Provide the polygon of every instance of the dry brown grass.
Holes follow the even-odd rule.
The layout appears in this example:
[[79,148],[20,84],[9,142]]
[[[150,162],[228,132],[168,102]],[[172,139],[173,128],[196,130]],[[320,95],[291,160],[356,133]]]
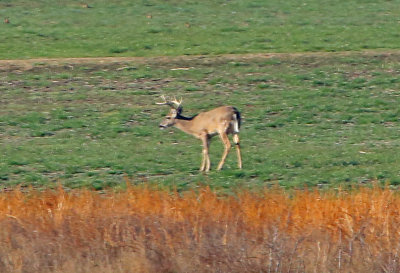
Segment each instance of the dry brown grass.
[[268,190],[259,194],[244,192],[238,193],[236,197],[220,196],[205,188],[196,193],[181,194],[140,188],[129,188],[126,192],[103,194],[84,190],[65,192],[61,189],[54,191],[21,193],[17,191],[0,194],[0,272],[249,272],[399,272],[400,234],[400,196],[389,189],[362,189],[351,192],[321,193],[316,191],[288,193],[280,190]]

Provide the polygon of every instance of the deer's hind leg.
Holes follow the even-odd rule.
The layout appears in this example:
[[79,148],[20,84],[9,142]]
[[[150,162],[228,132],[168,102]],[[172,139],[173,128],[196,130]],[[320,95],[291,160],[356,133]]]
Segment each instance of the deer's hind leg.
[[236,148],[237,155],[238,161],[238,165],[239,169],[242,169],[242,161],[240,147],[240,143],[238,134],[234,134],[233,136],[233,140],[235,144]]
[[230,149],[231,148],[231,144],[226,132],[220,132],[220,134],[219,134],[224,146],[224,152],[222,156],[221,160],[218,166],[217,170],[221,170],[223,166]]

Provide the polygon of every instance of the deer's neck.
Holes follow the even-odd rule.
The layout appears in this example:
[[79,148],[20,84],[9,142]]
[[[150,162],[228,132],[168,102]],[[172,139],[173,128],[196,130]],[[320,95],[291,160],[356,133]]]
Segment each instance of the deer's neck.
[[177,116],[175,123],[175,127],[185,132],[186,133],[193,135],[197,133],[195,132],[194,132],[192,127],[193,123],[193,121],[192,123],[194,117],[187,117],[179,116],[178,118]]

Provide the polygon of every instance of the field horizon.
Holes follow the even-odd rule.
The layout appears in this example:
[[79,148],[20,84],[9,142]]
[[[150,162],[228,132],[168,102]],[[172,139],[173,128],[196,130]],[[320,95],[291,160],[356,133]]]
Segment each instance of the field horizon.
[[275,0],[266,2],[261,0],[249,2],[244,0],[222,1],[178,1],[146,0],[139,2],[124,0],[109,2],[101,0],[93,0],[87,3],[71,0],[56,2],[48,0],[26,2],[22,0],[5,0],[0,2],[1,29],[0,59],[25,59],[45,57],[163,56],[236,54],[268,52],[357,51],[368,49],[398,49],[400,42],[397,15],[400,11],[398,1],[366,1],[362,0],[342,1],[334,0],[327,3],[316,0],[310,0],[300,3],[294,0],[281,1]]

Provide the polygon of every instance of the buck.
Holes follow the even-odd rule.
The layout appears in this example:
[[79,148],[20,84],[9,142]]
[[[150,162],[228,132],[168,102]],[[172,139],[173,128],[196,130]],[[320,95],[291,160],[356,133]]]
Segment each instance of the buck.
[[173,126],[183,131],[184,132],[194,136],[202,141],[203,149],[202,154],[203,156],[200,171],[208,172],[210,169],[209,147],[211,138],[216,135],[219,135],[224,146],[224,151],[220,162],[217,169],[221,170],[232,145],[227,135],[232,134],[236,148],[238,161],[238,166],[241,170],[242,166],[239,139],[239,130],[241,122],[240,112],[235,107],[229,106],[222,106],[206,112],[202,112],[192,117],[186,117],[182,116],[182,99],[179,101],[175,100],[167,100],[167,98],[162,95],[163,102],[155,103],[159,105],[167,105],[171,107],[169,114],[165,118],[159,125],[160,129],[164,129]]

